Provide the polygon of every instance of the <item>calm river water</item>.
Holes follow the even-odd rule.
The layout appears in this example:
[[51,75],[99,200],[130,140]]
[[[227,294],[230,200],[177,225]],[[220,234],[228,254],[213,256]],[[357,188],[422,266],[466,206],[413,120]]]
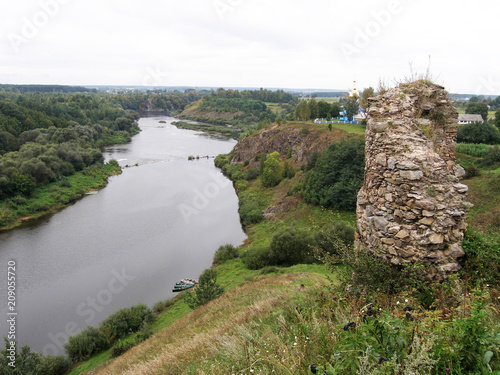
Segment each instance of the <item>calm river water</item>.
[[105,155],[106,159],[116,159],[124,167],[122,175],[111,177],[108,186],[95,195],[90,195],[35,226],[14,230],[0,235],[0,336],[7,335],[7,265],[9,261],[16,261],[17,300],[16,335],[19,343],[46,354],[63,354],[62,344],[67,338],[89,325],[97,326],[102,320],[119,309],[141,303],[151,306],[156,302],[173,296],[171,289],[175,282],[186,277],[198,277],[203,270],[210,266],[215,250],[223,243],[241,244],[245,237],[239,221],[237,197],[231,183],[214,166],[212,158],[187,161],[188,155],[213,156],[229,152],[235,144],[234,140],[218,139],[187,130],[181,130],[170,124],[174,119],[170,117],[148,117],[139,120],[142,132],[134,137],[130,143],[107,148]]

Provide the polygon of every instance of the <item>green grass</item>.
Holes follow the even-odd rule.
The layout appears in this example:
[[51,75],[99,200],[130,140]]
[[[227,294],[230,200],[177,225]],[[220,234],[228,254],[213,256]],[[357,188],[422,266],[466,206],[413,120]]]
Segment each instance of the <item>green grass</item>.
[[37,188],[30,198],[16,197],[6,200],[0,202],[0,230],[7,230],[38,219],[56,212],[82,197],[89,191],[99,189],[106,186],[108,177],[122,172],[118,165],[106,164],[105,165],[93,166],[87,168],[70,176],[66,177],[62,180],[53,182],[41,187]]

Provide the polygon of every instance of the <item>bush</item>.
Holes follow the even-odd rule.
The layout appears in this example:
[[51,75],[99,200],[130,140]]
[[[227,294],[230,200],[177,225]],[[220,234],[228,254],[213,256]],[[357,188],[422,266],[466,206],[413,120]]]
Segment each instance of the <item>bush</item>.
[[466,230],[462,245],[465,253],[465,256],[459,259],[463,267],[461,272],[471,278],[477,280],[485,280],[493,284],[499,282],[498,275],[500,272],[500,246],[493,241],[489,241],[478,233],[471,230]]
[[[366,248],[354,248],[350,246],[345,246],[339,245],[336,250],[336,254],[331,255],[317,248],[317,253],[321,254],[320,259],[322,260],[338,273],[339,279],[343,288],[348,289],[350,294],[358,296],[362,294],[380,292],[382,293],[393,294],[400,292],[407,286],[420,287],[425,284],[422,278],[425,273],[422,272],[423,264],[418,263],[400,266],[396,266],[374,254]],[[345,265],[343,268],[335,267],[339,264]]]
[[312,245],[313,241],[310,235],[306,232],[292,228],[286,228],[273,235],[270,245],[270,265],[279,265],[290,266],[296,264],[302,263],[310,252],[310,246]]
[[185,300],[188,305],[191,309],[195,309],[217,298],[224,293],[224,289],[217,284],[217,275],[215,269],[206,269],[202,274],[199,279],[199,283],[195,290],[188,292],[185,296]]
[[175,303],[171,300],[162,300],[164,301],[159,301],[154,304],[152,308],[152,311],[157,314],[161,313],[163,311],[174,304]]
[[110,340],[104,335],[101,332],[98,328],[89,326],[77,335],[70,337],[68,341],[64,346],[65,349],[69,357],[72,361],[81,361],[93,355],[101,352],[109,348]]
[[140,330],[144,326],[150,323],[154,320],[154,315],[151,309],[147,306],[143,304],[140,304],[132,307],[122,309],[111,315],[101,323],[100,328],[101,330],[112,343],[121,338],[129,335]]
[[6,338],[4,336],[5,346],[5,350],[0,351],[0,374],[24,375],[28,374],[45,375],[62,375],[67,373],[70,369],[71,363],[67,358],[60,356],[43,356],[39,353],[33,351],[27,346],[23,346],[16,354],[15,368],[9,366],[10,358],[9,360],[10,353],[8,349],[10,346]]
[[315,236],[315,240],[319,248],[329,254],[338,254],[339,247],[352,247],[354,243],[355,235],[355,228],[348,224],[342,221],[334,221],[332,225],[324,226]]
[[467,179],[481,175],[480,174],[480,172],[478,168],[477,169],[473,163],[470,163],[466,169],[466,173],[464,177],[466,179]]
[[269,248],[261,247],[254,247],[256,248],[251,248],[246,251],[244,258],[244,263],[247,268],[253,270],[261,269],[265,267],[270,265],[271,259],[271,253]]
[[458,126],[457,131],[457,142],[462,143],[491,144],[500,144],[500,134],[499,130],[495,126],[485,122],[481,123],[466,124]]
[[213,263],[214,265],[221,264],[229,260],[234,259],[238,257],[238,253],[236,248],[231,244],[226,244],[219,247],[214,256]]
[[246,181],[244,180],[237,180],[235,186],[237,192],[240,192],[245,190],[248,189],[249,185],[250,184]]
[[489,147],[487,154],[483,159],[483,163],[489,166],[500,164],[500,148],[499,146]]
[[296,172],[295,173],[295,169],[287,162],[289,161],[285,161],[283,172],[283,177],[286,178],[290,178],[290,179],[294,177]]
[[280,164],[280,156],[278,152],[274,152],[269,154],[265,160],[263,170],[261,176],[261,182],[263,186],[268,187],[273,187],[277,185],[281,182],[282,174],[282,168]]
[[259,173],[257,169],[255,168],[249,168],[245,171],[244,175],[244,179],[248,181],[256,179],[259,175]]
[[332,143],[326,152],[319,157],[313,168],[309,170],[306,174],[303,197],[307,202],[325,207],[332,207],[341,210],[354,210],[356,206],[357,194],[363,183],[365,163],[364,154],[364,140],[346,140]]

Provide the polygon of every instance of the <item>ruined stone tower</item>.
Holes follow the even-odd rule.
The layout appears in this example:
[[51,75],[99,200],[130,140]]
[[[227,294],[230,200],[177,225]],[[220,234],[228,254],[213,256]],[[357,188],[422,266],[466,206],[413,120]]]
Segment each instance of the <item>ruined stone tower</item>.
[[458,181],[465,172],[455,161],[455,149],[458,113],[451,105],[443,87],[423,81],[403,84],[369,100],[365,153],[366,159],[364,184],[358,194],[357,211],[357,222],[359,234],[356,245],[365,247],[394,264],[420,261],[431,265],[428,277],[439,280],[445,272],[459,270],[457,258],[464,254],[461,244],[466,226],[466,214],[471,205],[465,200],[468,187]]

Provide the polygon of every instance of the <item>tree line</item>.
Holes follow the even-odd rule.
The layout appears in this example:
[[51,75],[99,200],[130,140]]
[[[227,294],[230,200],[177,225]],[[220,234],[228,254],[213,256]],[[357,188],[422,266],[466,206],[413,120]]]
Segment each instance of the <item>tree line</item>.
[[19,94],[7,92],[0,92],[0,200],[20,195],[29,197],[36,188],[79,171],[94,164],[102,164],[103,158],[98,146],[118,140],[124,141],[139,130],[137,123],[139,116],[135,111],[124,109],[114,103],[112,97],[93,93],[68,94],[64,93],[33,93]]

